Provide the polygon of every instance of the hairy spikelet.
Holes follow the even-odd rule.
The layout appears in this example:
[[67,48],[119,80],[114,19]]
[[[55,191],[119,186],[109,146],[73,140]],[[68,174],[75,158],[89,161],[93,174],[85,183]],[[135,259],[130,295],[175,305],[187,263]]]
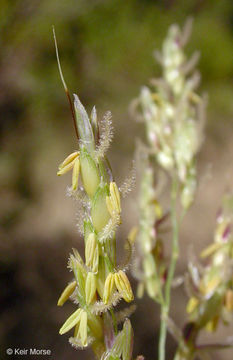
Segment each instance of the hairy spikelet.
[[129,318],[135,311],[137,307],[135,304],[133,304],[126,308],[120,311],[119,311],[115,314],[116,318],[116,320],[118,324],[124,321],[126,319],[124,318]]
[[93,313],[96,315],[98,315],[102,313],[106,312],[118,304],[122,297],[120,293],[115,291],[109,300],[110,301],[106,304],[102,301],[98,301],[92,306],[91,311]]
[[76,286],[76,288],[70,297],[70,299],[74,304],[79,305],[79,299],[78,301],[79,292],[78,294],[78,289]]
[[76,212],[76,225],[78,230],[81,236],[82,235],[84,234],[84,228],[83,226],[85,218],[85,213],[82,207],[82,210],[78,209]]
[[125,272],[131,265],[131,261],[133,257],[134,250],[135,250],[133,245],[132,245],[128,239],[127,239],[124,246],[125,253],[125,257],[122,262],[123,263],[119,264],[118,269],[124,269]]
[[84,220],[88,211],[89,207],[89,202],[88,198],[83,190],[84,189],[73,190],[72,187],[68,187],[67,190],[67,196],[73,198],[76,202],[77,209],[76,207],[76,225],[81,236],[82,234],[83,236],[83,226]]
[[106,239],[112,238],[115,233],[117,227],[119,226],[120,222],[120,216],[116,214],[115,214],[114,218],[110,218],[109,222],[107,224],[104,228],[99,234],[98,237],[99,241],[103,243]]
[[70,337],[69,340],[69,342],[74,348],[79,349],[83,349],[90,345],[94,340],[92,337],[88,337],[87,340],[87,345],[85,346],[84,347],[80,339],[76,337],[74,338],[75,337]]
[[113,130],[111,118],[112,116],[110,111],[109,111],[104,115],[103,119],[100,124],[100,130],[101,136],[100,134],[99,144],[96,148],[95,155],[96,160],[99,158],[103,158],[105,155],[108,149],[113,138]]
[[131,272],[134,278],[138,280],[138,281],[142,281],[144,278],[145,277],[143,271],[142,271],[140,266],[141,260],[137,254],[136,253],[132,260],[131,267]]
[[68,258],[67,267],[71,273],[73,271],[72,262],[71,256]]
[[135,164],[133,161],[133,165],[129,175],[124,181],[122,185],[120,186],[119,190],[122,196],[124,197],[130,192],[131,192],[135,185],[136,181],[136,169]]
[[67,187],[67,193],[66,191],[67,196],[71,197],[72,198],[82,205],[84,208],[88,206],[89,202],[89,199],[84,190],[82,187],[80,187],[76,190],[73,190],[72,187]]

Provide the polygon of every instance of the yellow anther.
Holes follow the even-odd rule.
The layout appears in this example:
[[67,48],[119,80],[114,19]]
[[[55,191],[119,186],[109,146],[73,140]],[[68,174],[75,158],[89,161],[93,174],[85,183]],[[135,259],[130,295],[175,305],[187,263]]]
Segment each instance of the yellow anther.
[[110,189],[110,196],[106,196],[106,204],[108,211],[110,214],[112,218],[113,218],[121,213],[121,207],[120,196],[118,188],[115,182],[110,182],[109,191]]
[[156,215],[158,219],[162,218],[163,214],[163,212],[162,208],[160,204],[157,200],[154,200],[155,212]]
[[187,313],[190,313],[194,311],[198,305],[199,304],[199,300],[197,298],[193,297],[191,297],[188,302],[186,309]]
[[57,173],[58,176],[64,175],[65,174],[71,170],[72,170],[73,167],[75,163],[75,160],[73,160],[73,161],[69,163],[69,164],[64,167],[61,168]]
[[112,218],[113,216],[114,218],[114,215],[116,211],[115,207],[114,209],[114,203],[113,205],[112,198],[110,196],[106,196],[106,202],[107,208]]
[[68,318],[59,331],[59,334],[62,335],[67,332],[76,325],[80,322],[81,315],[83,311],[82,309],[78,309]]
[[110,193],[111,199],[115,209],[116,210],[119,215],[121,211],[121,204],[119,191],[117,186],[115,182],[110,182]]
[[142,298],[144,294],[145,286],[143,282],[139,282],[137,289],[137,296],[140,300]]
[[205,329],[209,332],[214,332],[216,330],[219,320],[219,316],[215,316],[213,319],[206,324]]
[[77,190],[78,184],[79,175],[80,171],[80,161],[78,156],[75,160],[73,168],[72,181],[72,188],[73,190]]
[[207,282],[201,282],[200,285],[200,290],[203,295],[208,295],[214,291],[220,283],[221,281],[220,277],[216,276],[215,276],[206,283]]
[[74,281],[72,282],[66,286],[66,287],[62,293],[58,301],[57,305],[60,306],[61,306],[67,301],[74,291],[76,286],[76,281]]
[[89,272],[86,279],[85,290],[86,302],[88,306],[92,301],[95,295],[96,291],[96,277],[94,273],[90,272]]
[[201,257],[204,258],[208,257],[208,256],[212,255],[217,251],[224,246],[224,243],[213,243],[201,252]]
[[82,312],[80,318],[80,322],[78,331],[77,336],[81,341],[82,345],[85,346],[87,345],[87,315],[86,311],[82,310]]
[[127,276],[126,275],[121,269],[118,273],[115,273],[114,278],[117,289],[122,296],[126,302],[131,302],[134,298],[134,297],[130,283]]
[[103,300],[104,303],[107,304],[109,299],[111,296],[113,292],[114,288],[114,275],[113,273],[109,273],[105,281],[104,287]]
[[58,176],[60,176],[67,173],[69,171],[73,169],[72,180],[72,189],[75,190],[76,190],[78,186],[78,182],[80,170],[80,163],[79,156],[79,152],[76,151],[68,156],[59,167],[59,171],[57,173]]
[[64,160],[62,164],[59,165],[59,171],[57,173],[58,176],[62,175],[66,173],[72,169],[74,167],[75,161],[79,156],[79,152],[76,151],[71,154]]
[[79,324],[80,323],[76,324],[74,331],[74,337],[77,337],[78,332],[79,328]]
[[91,268],[92,272],[96,273],[98,271],[99,255],[99,250],[98,243],[96,237],[97,236],[93,233],[90,233],[87,239],[86,245],[85,248],[85,253],[86,265]]
[[225,305],[227,310],[229,311],[233,311],[233,290],[229,289],[228,289],[225,295]]
[[130,231],[128,235],[128,239],[131,245],[133,245],[135,241],[136,237],[138,233],[138,227],[134,226],[136,227],[133,227]]
[[69,164],[73,162],[79,154],[80,153],[76,151],[72,153],[59,165],[59,170],[63,169],[65,167]]

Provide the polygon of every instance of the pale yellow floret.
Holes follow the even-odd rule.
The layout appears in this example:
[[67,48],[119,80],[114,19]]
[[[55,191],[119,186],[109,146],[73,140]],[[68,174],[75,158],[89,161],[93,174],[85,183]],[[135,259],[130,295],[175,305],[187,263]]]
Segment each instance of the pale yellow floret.
[[67,301],[74,291],[76,287],[76,281],[74,281],[72,282],[66,286],[66,287],[62,293],[58,301],[57,305],[60,306],[61,306]]
[[91,214],[92,222],[97,233],[101,232],[103,229],[108,223],[111,217],[107,207],[106,201],[107,191],[107,185],[101,186],[103,185],[101,185],[96,192],[92,203]]
[[95,162],[88,152],[84,149],[82,149],[80,155],[80,165],[81,169],[82,183],[87,194],[90,198],[93,198],[100,183],[100,177],[98,168]]

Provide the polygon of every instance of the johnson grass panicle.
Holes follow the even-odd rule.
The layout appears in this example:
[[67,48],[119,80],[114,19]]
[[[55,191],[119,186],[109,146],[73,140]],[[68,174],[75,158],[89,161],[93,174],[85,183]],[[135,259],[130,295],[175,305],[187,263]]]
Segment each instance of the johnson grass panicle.
[[194,69],[199,57],[199,53],[195,53],[188,61],[184,51],[190,31],[191,23],[189,19],[183,31],[177,25],[173,25],[169,28],[167,36],[163,44],[161,52],[156,51],[155,55],[162,68],[162,77],[158,79],[152,79],[150,88],[146,86],[142,87],[139,98],[132,102],[132,107],[133,113],[137,119],[144,122],[147,138],[147,142],[148,154],[154,156],[158,165],[174,179],[175,177],[180,187],[180,198],[183,208],[187,210],[192,203],[194,197],[196,185],[196,170],[195,163],[197,153],[203,141],[203,130],[205,119],[205,99],[196,93],[196,89],[199,83],[200,78],[199,73]]
[[[85,243],[85,259],[82,258],[77,249],[73,249],[68,262],[68,267],[73,274],[73,278],[61,295],[57,305],[62,306],[69,298],[75,303],[76,309],[68,318],[62,326],[59,332],[62,335],[73,329],[73,336],[69,337],[69,341],[75,348],[84,348],[90,345],[98,359],[116,359],[131,360],[132,356],[133,331],[129,320],[121,318],[124,322],[122,330],[119,332],[117,315],[114,311],[114,307],[122,298],[128,303],[134,300],[132,289],[124,268],[118,265],[116,259],[116,231],[121,222],[121,193],[114,179],[111,168],[106,156],[106,152],[111,142],[113,133],[111,119],[111,113],[108,111],[100,123],[94,106],[90,118],[76,94],[74,94],[74,104],[70,103],[75,123],[75,127],[78,138],[77,149],[67,156],[58,169],[57,175],[61,176],[72,170],[72,180],[67,193],[79,201],[80,212],[79,227]],[[60,73],[69,100],[71,99],[63,77],[58,56],[56,40],[54,32],[55,43]]]
[[[121,358],[123,350],[110,349],[106,347],[105,337],[109,335],[105,330],[105,313],[110,311],[113,319],[107,318],[114,328],[115,318],[112,311],[115,304],[121,299],[131,303],[134,298],[130,283],[124,270],[118,267],[116,261],[116,230],[121,222],[121,196],[117,184],[113,179],[113,175],[101,145],[100,137],[96,137],[96,131],[78,97],[74,94],[74,106],[79,136],[79,150],[75,151],[66,157],[59,167],[58,175],[62,175],[72,170],[72,184],[69,192],[74,196],[80,195],[83,199],[82,209],[83,213],[81,217],[84,221],[81,227],[85,243],[85,262],[76,249],[70,257],[68,266],[74,275],[74,279],[65,289],[58,301],[60,307],[70,297],[79,307],[66,321],[59,331],[61,335],[74,328],[74,335],[69,339],[70,343],[76,347],[85,347],[91,344],[98,357],[105,355],[110,356],[112,351]],[[125,335],[125,327],[131,326],[125,322],[121,335],[123,343]],[[119,332],[115,326],[116,338],[113,337],[111,344],[113,348]],[[131,359],[129,350],[125,359]],[[132,337],[132,330],[129,335],[127,331],[127,342],[128,336]],[[108,127],[110,119],[108,114]],[[94,126],[98,126],[97,120]]]

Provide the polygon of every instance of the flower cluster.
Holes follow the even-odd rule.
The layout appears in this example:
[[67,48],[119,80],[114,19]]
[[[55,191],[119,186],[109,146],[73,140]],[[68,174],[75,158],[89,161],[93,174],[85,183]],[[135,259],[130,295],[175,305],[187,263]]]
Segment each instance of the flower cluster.
[[157,52],[155,54],[157,59],[162,66],[163,76],[161,79],[152,79],[152,88],[144,86],[141,91],[139,98],[134,101],[132,107],[139,120],[145,122],[149,150],[150,154],[154,154],[159,165],[172,176],[176,176],[181,184],[181,203],[186,210],[192,203],[196,186],[196,179],[195,158],[201,144],[203,136],[204,110],[205,101],[194,92],[199,82],[199,77],[197,72],[192,72],[198,59],[198,54],[196,53],[187,61],[184,51],[184,47],[187,41],[187,37],[189,22],[182,33],[181,29],[176,25],[172,25],[169,29],[167,37],[164,42],[161,53]]
[[[90,120],[86,111],[78,97],[74,95],[75,99],[74,104],[79,141],[79,150],[75,151],[66,158],[59,167],[57,175],[63,175],[72,169],[72,185],[68,192],[72,196],[79,200],[81,207],[79,216],[81,220],[79,226],[84,238],[85,246],[85,262],[75,248],[69,259],[68,266],[75,276],[73,280],[65,289],[57,302],[60,307],[70,298],[80,307],[66,320],[60,331],[61,335],[74,328],[74,334],[69,340],[73,346],[82,348],[91,344],[94,352],[100,358],[107,359],[117,355],[119,359],[130,360],[132,353],[132,330],[129,320],[125,321],[122,331],[118,333],[116,317],[113,312],[113,307],[122,298],[127,302],[131,302],[134,298],[130,283],[124,269],[116,265],[116,238],[115,234],[117,226],[121,223],[121,195],[117,185],[113,178],[110,166],[105,154],[112,138],[111,114],[107,113],[99,125],[95,108],[93,109]],[[115,333],[111,330],[115,326]],[[110,310],[112,318],[108,315]],[[119,341],[122,349],[119,349]]]
[[[189,295],[189,299],[186,310],[189,316],[189,320],[184,329],[183,339],[180,343],[175,360],[192,359],[194,355],[208,347],[204,345],[198,345],[197,340],[197,336],[202,329],[212,332],[217,329],[220,319],[226,326],[232,320],[233,312],[233,238],[231,230],[233,215],[232,197],[228,196],[224,200],[222,208],[217,215],[216,226],[213,243],[206,248],[201,254],[201,258],[208,261],[204,266],[200,264],[194,259],[189,262],[189,271],[186,278],[186,287]],[[212,345],[216,348],[222,348],[232,345],[229,341],[224,344]]]
[[189,267],[188,288],[191,296],[187,306],[187,311],[189,315],[190,321],[195,322],[198,328],[204,328],[209,331],[213,331],[216,329],[220,319],[222,319],[224,323],[228,323],[233,313],[233,279],[232,275],[233,271],[233,238],[231,230],[233,211],[227,207],[233,201],[228,199],[223,205],[217,216],[217,222],[214,237],[214,242],[201,253],[201,258],[208,259],[207,265],[198,267],[190,261]]

